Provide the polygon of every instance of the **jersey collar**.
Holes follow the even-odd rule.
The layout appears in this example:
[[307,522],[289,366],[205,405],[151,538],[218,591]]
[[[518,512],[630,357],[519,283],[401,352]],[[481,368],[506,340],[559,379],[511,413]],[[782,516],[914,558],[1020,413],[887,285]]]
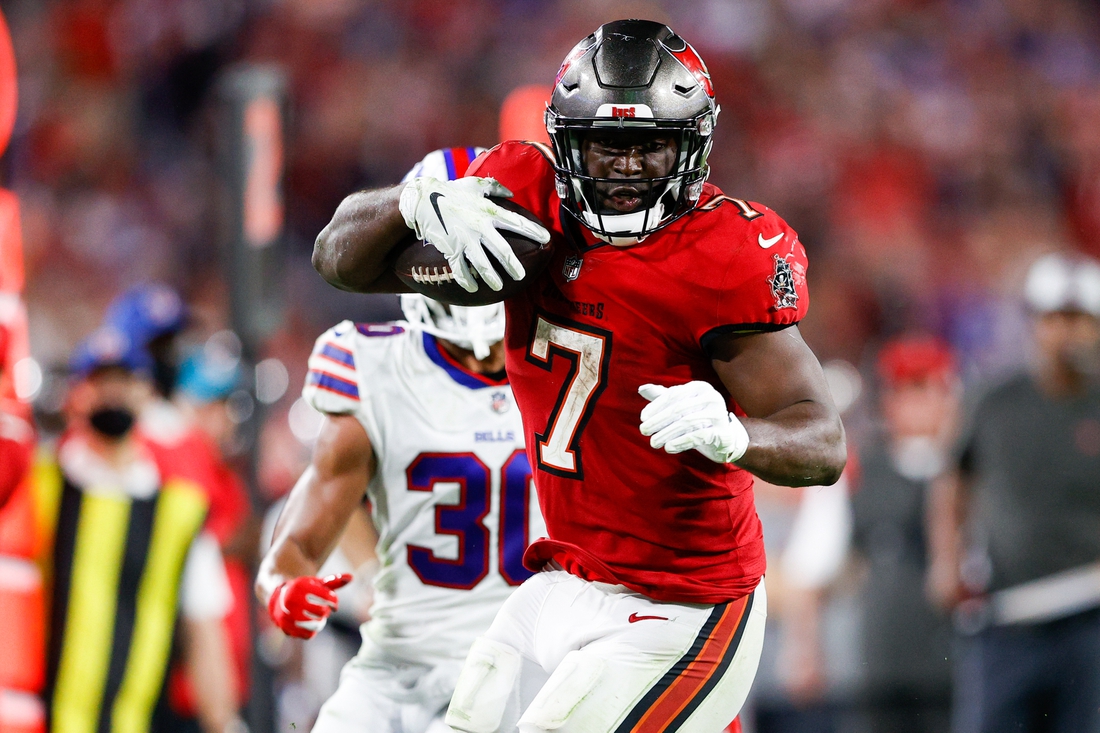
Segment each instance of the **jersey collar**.
[[507,378],[500,380],[492,379],[486,375],[471,371],[462,365],[443,348],[439,346],[437,339],[429,333],[422,333],[424,349],[430,360],[445,371],[454,381],[463,386],[472,389],[479,389],[487,387],[500,387],[508,384]]

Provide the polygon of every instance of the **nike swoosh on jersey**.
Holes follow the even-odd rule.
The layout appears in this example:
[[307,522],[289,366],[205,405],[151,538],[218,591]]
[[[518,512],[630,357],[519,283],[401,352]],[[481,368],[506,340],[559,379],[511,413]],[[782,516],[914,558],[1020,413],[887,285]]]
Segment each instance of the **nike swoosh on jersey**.
[[445,233],[449,233],[446,226],[437,203],[437,199],[444,196],[444,194],[438,192],[434,192],[429,195],[429,199],[438,219],[443,227]]
[[781,233],[766,239],[763,237],[762,233],[758,234],[758,242],[761,248],[768,249],[774,245],[783,238],[784,235],[781,231]]
[[655,616],[645,615],[639,615],[633,612],[628,618],[628,623],[634,623],[643,620],[670,620],[666,617]]

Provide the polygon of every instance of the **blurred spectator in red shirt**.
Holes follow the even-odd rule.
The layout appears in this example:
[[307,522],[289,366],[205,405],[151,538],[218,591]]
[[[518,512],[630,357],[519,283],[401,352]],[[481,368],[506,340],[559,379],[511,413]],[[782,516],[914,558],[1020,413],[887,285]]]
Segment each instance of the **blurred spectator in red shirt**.
[[177,291],[161,283],[146,283],[131,288],[111,302],[104,319],[106,324],[126,334],[152,356],[152,374],[156,392],[140,415],[139,430],[153,444],[154,450],[165,449],[164,461],[180,454],[175,448],[187,446],[188,464],[177,469],[192,476],[209,494],[211,504],[206,526],[225,547],[248,513],[247,496],[240,481],[227,481],[220,449],[195,419],[195,414],[185,413],[172,399],[177,387],[180,366],[179,338],[188,322],[188,308]]
[[[238,707],[249,687],[251,636],[249,612],[251,601],[250,565],[255,543],[239,536],[249,514],[249,500],[243,483],[222,455],[232,439],[235,426],[229,418],[226,402],[240,380],[239,340],[235,353],[218,348],[217,338],[207,342],[207,346],[181,367],[180,336],[190,320],[187,306],[177,291],[161,283],[145,283],[130,288],[110,303],[104,321],[125,333],[152,356],[152,376],[156,391],[142,411],[138,428],[161,463],[199,483],[211,501],[204,529],[219,541],[234,602],[222,623],[225,642],[232,650]],[[177,666],[172,673],[169,688],[169,700],[180,725],[185,721],[195,722],[196,709],[193,689],[182,666]],[[231,560],[229,551],[236,545],[236,554]]]

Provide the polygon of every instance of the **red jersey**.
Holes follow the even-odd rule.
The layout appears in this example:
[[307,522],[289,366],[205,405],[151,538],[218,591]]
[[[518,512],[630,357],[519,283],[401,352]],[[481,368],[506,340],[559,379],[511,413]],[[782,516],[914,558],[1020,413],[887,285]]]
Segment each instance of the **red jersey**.
[[211,532],[223,548],[231,541],[251,511],[247,491],[241,480],[223,460],[216,445],[201,429],[183,416],[173,404],[167,403],[158,406],[142,416],[138,432],[152,452],[162,471],[194,481],[207,494],[210,504],[204,529]]
[[[693,450],[676,456],[653,448],[639,430],[640,412],[647,403],[636,391],[641,384],[673,385],[704,379],[730,398],[711,365],[707,346],[717,334],[778,329],[799,322],[808,306],[805,252],[794,231],[776,214],[762,205],[730,198],[708,183],[695,210],[634,245],[620,248],[599,241],[561,209],[546,147],[507,141],[477,159],[466,174],[494,177],[515,193],[514,201],[534,213],[555,238],[554,257],[544,273],[526,290],[506,302],[507,326],[505,341],[508,376],[522,414],[527,450],[549,536],[530,545],[524,561],[533,571],[552,559],[584,579],[621,584],[659,601],[718,603],[744,596],[755,588],[766,569],[762,533],[753,500],[753,476],[736,466],[716,464]],[[730,401],[730,410],[745,414]]]

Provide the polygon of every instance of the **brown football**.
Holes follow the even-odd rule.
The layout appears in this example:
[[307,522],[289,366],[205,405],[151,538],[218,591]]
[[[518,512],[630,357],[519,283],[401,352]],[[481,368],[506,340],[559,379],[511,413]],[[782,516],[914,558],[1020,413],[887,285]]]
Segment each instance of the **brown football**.
[[[523,290],[541,274],[551,259],[553,241],[544,245],[507,230],[498,230],[524,266],[526,276],[517,282],[506,273],[489,251],[487,255],[504,282],[501,291],[492,290],[478,278],[478,289],[472,294],[458,285],[444,256],[432,245],[409,236],[408,244],[401,243],[392,268],[398,278],[412,290],[435,300],[452,305],[469,306],[485,305],[500,302]],[[519,213],[532,221],[538,221],[534,214],[508,199],[493,197],[492,200],[503,208]]]

